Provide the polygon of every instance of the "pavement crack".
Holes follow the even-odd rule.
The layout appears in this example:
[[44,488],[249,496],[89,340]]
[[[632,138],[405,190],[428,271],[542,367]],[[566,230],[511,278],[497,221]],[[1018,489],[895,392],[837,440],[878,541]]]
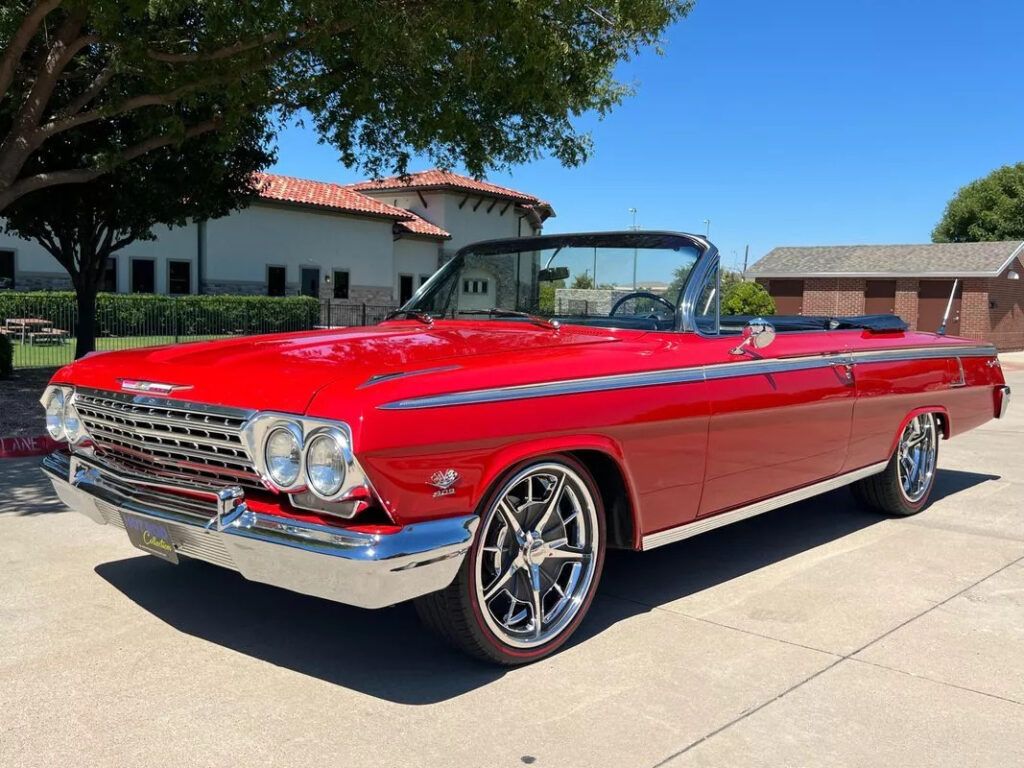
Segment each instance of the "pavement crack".
[[[855,650],[841,656],[826,666],[782,691],[773,697],[748,710],[656,763],[652,768],[659,768],[665,765],[786,696],[822,675],[845,661],[861,661],[853,657],[894,633],[967,592],[982,583],[1008,569],[1024,561],[1024,556],[1020,556],[969,584],[953,594],[923,610],[879,635]],[[944,685],[949,685],[954,688],[959,687],[938,681],[931,681]],[[991,694],[986,694],[995,698],[1002,698]],[[1018,703],[1008,699],[1012,703]]]
[[858,658],[849,658],[850,661],[871,666],[937,684],[995,699],[1020,706],[1024,706],[1024,701],[1019,700],[995,694],[928,676],[914,673],[869,660]]

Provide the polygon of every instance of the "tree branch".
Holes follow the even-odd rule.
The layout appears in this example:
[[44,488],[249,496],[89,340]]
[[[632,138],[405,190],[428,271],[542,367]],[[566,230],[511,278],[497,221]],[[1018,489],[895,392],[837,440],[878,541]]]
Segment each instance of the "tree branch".
[[0,99],[4,98],[12,82],[17,65],[45,17],[52,11],[60,5],[62,0],[37,0],[28,12],[6,48],[0,61]]
[[[288,30],[269,33],[255,39],[244,41],[238,41],[230,45],[208,52],[180,53],[170,53],[153,50],[148,50],[147,54],[152,60],[175,64],[205,62],[215,61],[231,57],[272,43],[281,42],[300,37],[310,30],[311,24],[300,24],[293,30]],[[351,27],[352,23],[344,23],[330,30],[330,34],[337,34]]]
[[100,72],[88,87],[56,115],[60,117],[67,117],[78,113],[92,102],[102,91],[108,85],[116,70],[114,58],[116,55],[116,51],[107,66]]
[[[0,211],[24,195],[60,184],[79,184],[91,181],[107,172],[108,168],[82,168],[36,174],[17,181],[6,189],[0,189]],[[223,118],[218,117],[193,126],[180,135],[175,133],[152,137],[120,152],[117,159],[118,164],[132,160],[154,150],[207,133],[217,130],[223,125]]]

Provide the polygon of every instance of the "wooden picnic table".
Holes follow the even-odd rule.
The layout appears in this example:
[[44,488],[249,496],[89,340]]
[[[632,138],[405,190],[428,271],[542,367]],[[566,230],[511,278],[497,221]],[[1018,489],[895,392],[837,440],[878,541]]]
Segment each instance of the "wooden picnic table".
[[11,331],[19,332],[22,344],[26,342],[32,333],[41,333],[54,330],[52,321],[38,318],[8,318],[5,324],[6,328]]

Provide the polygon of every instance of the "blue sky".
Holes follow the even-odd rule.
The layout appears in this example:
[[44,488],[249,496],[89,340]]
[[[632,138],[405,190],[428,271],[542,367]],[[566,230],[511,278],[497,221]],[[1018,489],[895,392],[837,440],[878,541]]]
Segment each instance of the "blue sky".
[[[628,207],[637,207],[640,227],[703,232],[709,218],[711,236],[730,266],[742,263],[744,245],[750,244],[752,262],[777,245],[926,242],[946,203],[959,187],[999,166],[1024,160],[1024,100],[1021,96],[1024,50],[1017,31],[1024,28],[1024,4],[1013,0],[849,0],[845,2],[798,0],[699,0],[693,13],[668,32],[664,57],[650,52],[620,66],[619,79],[637,83],[638,93],[601,122],[584,116],[577,125],[593,133],[596,151],[584,167],[566,168],[546,159],[487,178],[551,200],[558,215],[547,223],[545,232],[624,228],[632,222]],[[318,144],[311,129],[289,128],[280,135],[278,173],[346,183],[363,176],[340,165],[334,149]],[[422,161],[411,163],[410,171],[430,167]]]

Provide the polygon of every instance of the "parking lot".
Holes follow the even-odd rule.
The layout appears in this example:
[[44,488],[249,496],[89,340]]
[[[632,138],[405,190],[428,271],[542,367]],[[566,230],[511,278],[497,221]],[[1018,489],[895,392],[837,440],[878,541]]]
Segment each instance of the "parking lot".
[[[132,548],[122,531],[94,524],[55,502],[33,459],[0,461],[0,766],[312,766],[852,766],[1024,766],[1024,398],[1019,394],[1006,419],[941,445],[933,506],[915,518],[886,520],[858,508],[847,488],[646,554],[612,553],[591,615],[568,649],[547,661],[510,671],[463,658],[423,632],[408,605],[372,612],[291,594],[197,562],[171,566]],[[1024,393],[1024,355],[1007,355],[1003,364],[1015,393]]]

